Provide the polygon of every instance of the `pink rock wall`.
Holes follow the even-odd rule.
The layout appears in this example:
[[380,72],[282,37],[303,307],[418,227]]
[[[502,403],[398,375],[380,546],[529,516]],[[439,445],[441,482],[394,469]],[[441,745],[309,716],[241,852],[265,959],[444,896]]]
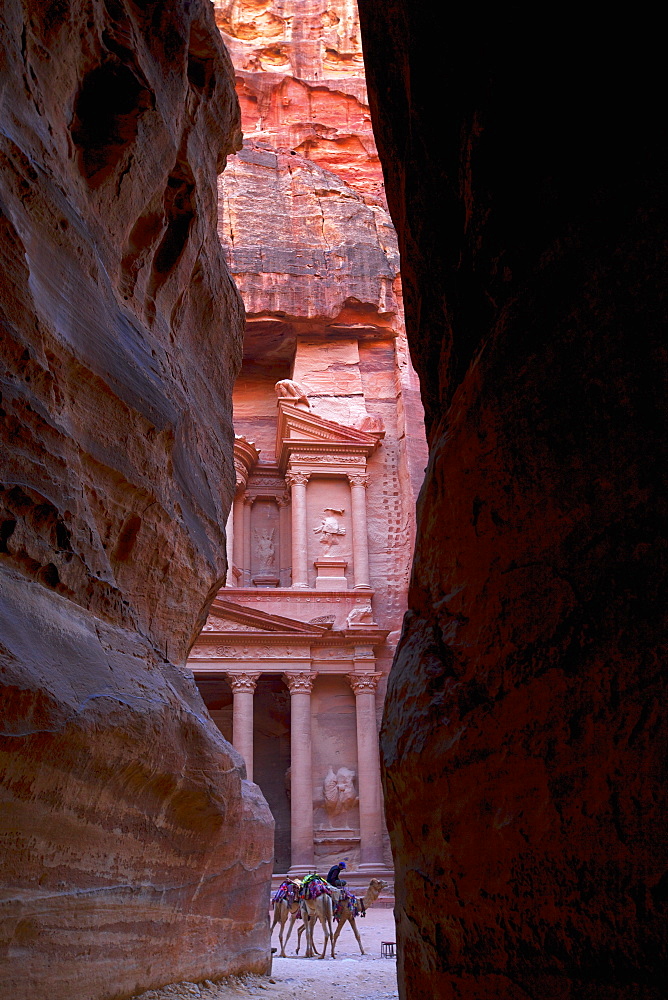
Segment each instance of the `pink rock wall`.
[[372,129],[366,87],[356,0],[264,0],[260,3],[217,0],[214,4],[217,23],[234,64],[245,135],[250,142],[264,144],[283,152],[293,152],[337,175],[369,202],[385,206],[383,180]]
[[212,724],[182,665],[225,571],[224,525],[233,487],[231,391],[241,352],[243,307],[223,262],[215,228],[216,175],[239,144],[239,116],[229,64],[208,5],[202,2],[139,6],[119,1],[38,5],[16,2],[4,5],[0,213],[2,268],[2,514],[0,536],[2,855],[0,995],[59,998],[123,996],[165,982],[265,967],[268,944],[266,909],[272,850],[272,819],[256,790],[243,782],[242,762]]
[[240,289],[249,316],[275,313],[297,321],[296,329],[319,332],[334,321],[344,325],[364,323],[389,327],[399,310],[394,289],[399,267],[396,238],[387,212],[368,203],[338,176],[302,158],[247,141],[243,150],[230,163],[219,183],[221,192],[220,233],[229,266]]
[[650,45],[642,18],[606,24],[557,18],[535,44],[526,44],[527,21],[506,8],[483,24],[469,10],[360,0],[370,94],[401,251],[409,338],[422,382],[431,456],[420,505],[409,614],[390,679],[381,739],[388,820],[396,870],[400,997],[404,998],[653,1000],[663,994],[666,955],[665,644],[665,281],[665,126],[654,118],[653,95],[659,92],[662,54]]
[[[219,234],[247,311],[243,368],[235,388],[235,429],[261,448],[260,463],[274,462],[276,400],[271,383],[292,376],[305,386],[315,414],[351,426],[369,416],[381,419],[386,438],[369,462],[370,482],[367,492],[371,573],[376,591],[374,603],[379,625],[397,635],[404,612],[414,532],[414,506],[427,463],[422,407],[406,344],[396,234],[385,205],[382,176],[371,129],[356,4],[351,0],[291,2],[286,0],[243,3],[215,2],[216,19],[234,64],[245,145],[220,178]],[[393,650],[392,641],[381,654],[379,668],[388,670]],[[313,552],[309,552],[309,570],[314,583]]]

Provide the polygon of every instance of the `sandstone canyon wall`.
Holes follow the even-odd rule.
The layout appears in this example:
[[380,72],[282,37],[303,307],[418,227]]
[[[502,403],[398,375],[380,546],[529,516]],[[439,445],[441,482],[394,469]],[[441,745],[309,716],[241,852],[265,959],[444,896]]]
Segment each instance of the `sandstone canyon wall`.
[[261,144],[305,158],[336,175],[371,202],[385,205],[383,180],[369,111],[356,0],[214,0],[216,20],[234,64],[245,138],[248,142]]
[[400,994],[404,998],[658,998],[664,990],[666,908],[665,713],[665,533],[657,528],[665,512],[663,422],[665,415],[665,285],[661,249],[665,244],[665,126],[652,116],[662,59],[632,15],[622,22],[559,21],[537,37],[511,7],[476,23],[455,8],[443,13],[410,2],[360,0],[367,77],[391,210],[399,235],[409,337],[426,408],[431,460],[421,500],[409,612],[390,681],[381,737],[387,812],[396,869]]
[[267,912],[273,821],[256,787],[244,781],[243,761],[214,727],[183,664],[225,571],[224,525],[233,489],[231,390],[241,356],[244,310],[223,261],[216,232],[216,175],[240,144],[238,107],[228,58],[206,2],[134,3],[129,0],[36,4],[17,1],[3,5],[3,64],[0,211],[2,267],[2,517],[0,535],[2,854],[0,996],[112,998],[170,981],[265,967],[268,950]]

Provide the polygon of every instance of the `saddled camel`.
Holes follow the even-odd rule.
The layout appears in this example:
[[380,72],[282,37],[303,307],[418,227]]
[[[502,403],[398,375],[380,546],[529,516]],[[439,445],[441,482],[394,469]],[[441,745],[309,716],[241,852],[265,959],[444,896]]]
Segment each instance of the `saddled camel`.
[[[274,902],[274,917],[270,932],[270,937],[273,932],[274,927],[279,923],[280,957],[286,957],[285,953],[285,949],[293,929],[295,922],[300,915],[300,904],[298,900],[291,902],[285,899],[279,899]],[[284,938],[285,925],[289,921],[287,933]],[[300,926],[299,930],[300,932],[304,929]]]
[[[350,923],[360,948],[361,953],[365,954],[355,919],[356,915],[344,893],[342,899],[336,900],[339,904],[335,918],[337,925],[332,941],[332,957],[335,957],[334,950],[337,939],[346,922]],[[390,884],[381,879],[372,878],[364,896],[358,899],[358,903],[362,903],[365,911],[378,899],[380,893]],[[306,927],[306,920],[303,925],[298,928],[298,940],[296,952],[298,955],[301,942],[301,937]],[[357,912],[358,916],[360,912],[358,908]]]
[[[360,948],[361,954],[365,954],[355,920],[355,912],[348,899],[344,896],[341,900],[335,917],[337,924],[332,944],[332,952],[339,936],[346,922],[350,923]],[[372,878],[365,894],[358,902],[362,903],[365,911],[379,898],[380,892],[390,884],[381,879]]]
[[334,939],[332,922],[333,916],[333,903],[338,902],[340,895],[340,890],[332,886],[327,886],[327,890],[314,899],[301,899],[300,905],[304,923],[298,930],[298,941],[297,954],[298,954],[302,931],[306,930],[306,957],[314,957],[313,930],[318,919],[323,927],[324,935],[324,944],[322,953],[318,955],[319,959],[324,959],[326,953],[328,940],[331,941],[331,956],[335,959],[334,946]]

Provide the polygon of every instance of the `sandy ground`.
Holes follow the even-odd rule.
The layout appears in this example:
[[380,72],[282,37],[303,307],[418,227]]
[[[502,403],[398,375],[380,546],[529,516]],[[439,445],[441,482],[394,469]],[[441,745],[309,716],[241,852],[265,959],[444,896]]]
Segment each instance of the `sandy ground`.
[[[274,957],[271,977],[252,976],[215,983],[181,983],[144,993],[137,1000],[236,1000],[261,997],[267,1000],[362,1000],[395,1000],[398,996],[396,981],[396,960],[380,957],[380,941],[395,941],[394,917],[391,909],[370,909],[365,918],[357,921],[366,955],[362,956],[350,926],[344,928],[337,942],[336,959],[307,959],[293,954],[296,943],[296,928],[287,946],[285,959]],[[322,929],[316,929],[316,946],[322,947]],[[278,948],[278,926],[274,931],[272,945]]]

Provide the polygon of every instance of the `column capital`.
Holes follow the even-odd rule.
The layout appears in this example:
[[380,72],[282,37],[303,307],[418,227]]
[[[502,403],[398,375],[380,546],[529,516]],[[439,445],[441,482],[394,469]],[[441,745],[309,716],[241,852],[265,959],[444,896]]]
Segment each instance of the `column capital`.
[[245,504],[252,507],[257,498],[257,496],[248,492],[243,492],[243,500]]
[[285,479],[289,486],[297,485],[306,486],[309,480],[311,473],[299,471],[288,471],[285,476]]
[[288,493],[279,494],[275,498],[276,502],[279,508],[287,508],[290,504],[290,497]]
[[234,462],[236,487],[236,491],[245,488],[248,478],[248,471],[244,464],[239,459],[235,457]]
[[229,672],[226,675],[231,686],[233,692],[245,691],[254,692],[258,678],[262,675],[260,672],[245,672],[237,672],[233,673]]
[[357,674],[351,673],[346,676],[353,690],[356,695],[364,693],[375,693],[378,681],[382,675],[381,673],[373,673]]
[[311,694],[313,683],[317,675],[315,672],[298,671],[300,672],[287,672],[282,675],[288,687],[291,695],[301,693]]
[[362,487],[366,489],[369,484],[369,475],[365,473],[348,473],[347,476],[351,487]]

